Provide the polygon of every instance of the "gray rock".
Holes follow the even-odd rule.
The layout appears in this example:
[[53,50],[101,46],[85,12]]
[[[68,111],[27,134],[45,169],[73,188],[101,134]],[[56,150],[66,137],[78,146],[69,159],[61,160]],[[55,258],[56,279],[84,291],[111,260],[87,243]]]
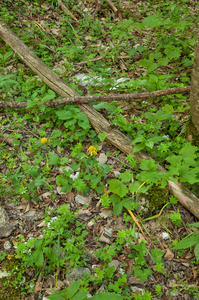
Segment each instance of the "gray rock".
[[66,277],[66,281],[70,282],[68,283],[71,284],[76,281],[82,278],[85,272],[89,275],[91,274],[90,270],[88,268],[82,267],[77,267],[76,269],[72,269]]
[[8,237],[11,233],[13,229],[10,223],[10,221],[7,213],[4,208],[0,207],[0,238],[4,237]]
[[10,242],[8,241],[6,241],[3,246],[5,250],[10,250],[12,246]]

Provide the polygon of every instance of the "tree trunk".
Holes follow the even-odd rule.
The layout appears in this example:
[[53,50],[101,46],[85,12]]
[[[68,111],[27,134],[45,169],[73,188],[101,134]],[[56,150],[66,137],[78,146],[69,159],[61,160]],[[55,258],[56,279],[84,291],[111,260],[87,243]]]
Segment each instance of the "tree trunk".
[[190,101],[191,113],[192,121],[198,132],[199,130],[199,31],[198,31],[195,48],[194,61],[192,75],[191,86]]

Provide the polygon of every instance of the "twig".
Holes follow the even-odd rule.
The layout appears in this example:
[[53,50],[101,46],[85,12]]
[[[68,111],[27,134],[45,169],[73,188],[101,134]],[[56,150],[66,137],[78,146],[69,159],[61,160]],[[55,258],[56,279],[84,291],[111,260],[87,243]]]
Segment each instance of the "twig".
[[115,13],[117,13],[118,10],[115,6],[111,0],[107,0],[108,5],[112,8]]
[[59,3],[61,8],[65,13],[65,14],[70,16],[76,21],[78,21],[74,15],[73,17],[73,15],[63,3],[61,0],[58,0]]
[[[104,102],[119,101],[124,100],[128,102],[132,100],[133,99],[142,99],[159,97],[161,96],[175,94],[179,94],[189,92],[191,88],[190,86],[186,86],[188,87],[183,87],[175,88],[160,90],[153,92],[148,92],[129,94],[104,95],[94,96],[79,96],[64,98],[59,99],[36,104],[35,106],[44,105],[47,107],[54,107],[63,104],[67,104],[71,103],[80,104],[92,102]],[[15,108],[19,107],[23,108],[27,107],[27,102],[12,102],[0,101],[0,107],[11,107]]]
[[84,61],[77,63],[76,64],[76,65],[80,65],[87,64],[87,63],[97,61],[102,59],[106,56],[99,56],[99,57],[87,60],[88,61]]

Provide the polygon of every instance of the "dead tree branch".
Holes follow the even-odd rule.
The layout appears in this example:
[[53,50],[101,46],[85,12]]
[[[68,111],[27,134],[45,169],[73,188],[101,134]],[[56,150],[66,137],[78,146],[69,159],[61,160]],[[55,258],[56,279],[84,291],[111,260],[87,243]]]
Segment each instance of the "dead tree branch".
[[[148,92],[129,94],[120,94],[110,95],[88,96],[79,96],[64,98],[59,99],[51,101],[43,102],[38,103],[36,106],[38,106],[42,104],[48,107],[54,107],[63,104],[70,104],[68,103],[80,104],[94,102],[104,102],[119,101],[124,100],[128,102],[134,99],[141,99],[152,98],[161,96],[165,95],[178,94],[185,93],[190,91],[190,87],[188,86],[186,87],[174,88],[162,90],[160,90],[153,92]],[[19,107],[23,108],[27,106],[27,102],[12,102],[0,101],[0,107]]]

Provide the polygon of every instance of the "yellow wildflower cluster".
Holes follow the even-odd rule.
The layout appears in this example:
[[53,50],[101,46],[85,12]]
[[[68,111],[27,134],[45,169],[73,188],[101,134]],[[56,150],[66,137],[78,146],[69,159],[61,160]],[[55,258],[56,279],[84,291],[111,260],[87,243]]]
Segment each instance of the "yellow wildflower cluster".
[[97,155],[97,151],[95,147],[93,146],[91,146],[87,149],[87,153],[88,152],[90,156],[95,155]]
[[42,144],[49,143],[50,141],[50,139],[44,138],[42,138],[41,141]]
[[7,257],[10,261],[13,257],[18,258],[17,255],[8,255]]

